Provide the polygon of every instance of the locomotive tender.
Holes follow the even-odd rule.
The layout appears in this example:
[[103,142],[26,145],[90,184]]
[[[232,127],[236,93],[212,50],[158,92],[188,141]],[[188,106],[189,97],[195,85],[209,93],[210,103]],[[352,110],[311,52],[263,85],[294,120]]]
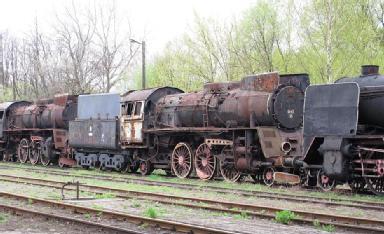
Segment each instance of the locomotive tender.
[[[139,167],[142,174],[149,174],[156,168],[160,168],[181,178],[185,178],[194,173],[200,178],[205,180],[220,175],[231,181],[238,181],[243,174],[250,174],[256,179],[270,185],[274,182],[276,171],[292,172],[291,169],[283,167],[284,158],[302,157],[302,137],[301,132],[304,96],[304,92],[309,83],[308,74],[280,75],[276,73],[267,73],[247,77],[239,82],[215,83],[205,84],[203,91],[186,93],[176,88],[167,87],[130,91],[123,97],[120,104],[121,112],[118,117],[115,112],[108,113],[109,117],[97,112],[104,110],[106,105],[99,105],[99,109],[94,109],[93,115],[81,120],[80,115],[76,121],[70,121],[69,143],[75,150],[78,164],[86,167],[93,166],[135,171]],[[100,101],[94,102],[103,102],[117,107],[117,102]],[[280,174],[285,178],[296,177],[292,174]],[[79,96],[79,109],[82,105],[83,97]],[[90,98],[86,103],[95,106]],[[110,140],[111,144],[101,144]],[[98,96],[107,98],[108,95]]]

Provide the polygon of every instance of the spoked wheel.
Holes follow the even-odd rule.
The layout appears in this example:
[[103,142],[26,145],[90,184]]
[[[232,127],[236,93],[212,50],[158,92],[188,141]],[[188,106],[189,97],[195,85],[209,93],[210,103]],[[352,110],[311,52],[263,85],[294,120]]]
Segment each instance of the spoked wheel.
[[140,168],[140,173],[143,175],[150,175],[154,170],[152,163],[149,161],[141,161],[140,163],[139,170]]
[[317,185],[317,173],[314,172],[309,169],[303,169],[301,170],[300,171],[300,186],[303,187],[316,187]]
[[365,180],[362,178],[354,178],[348,181],[349,188],[350,187],[352,191],[353,192],[359,192],[363,191],[366,185]]
[[[238,182],[241,177],[241,172],[237,170],[234,164],[234,162],[226,162],[224,158],[223,160],[220,160],[220,172],[223,177],[226,181],[233,182]],[[229,159],[233,159],[233,152],[232,147],[226,145],[222,151],[222,155],[224,155],[226,159],[231,158]]]
[[50,137],[46,139],[46,141],[42,144],[41,151],[41,155],[40,160],[42,164],[42,165],[47,166],[50,164],[52,157],[53,159],[53,154],[52,139],[51,137]]
[[263,182],[263,176],[262,172],[258,171],[258,172],[250,174],[251,177],[255,183],[259,183]]
[[264,169],[263,174],[263,180],[264,184],[268,186],[272,186],[274,183],[274,174],[275,170],[271,167],[268,167]]
[[132,173],[136,173],[140,166],[140,161],[136,160],[130,162],[123,168],[125,169],[121,172],[127,173],[130,172]]
[[366,177],[365,180],[367,187],[370,191],[376,195],[383,196],[384,196],[384,178],[370,178]]
[[171,165],[172,169],[177,177],[181,178],[185,178],[189,176],[191,174],[192,170],[192,151],[191,147],[187,144],[182,142],[183,143],[178,143],[175,147],[171,157]]
[[30,152],[30,148],[28,140],[26,138],[22,138],[18,146],[17,153],[18,158],[21,163],[26,163],[28,160]]
[[30,152],[30,160],[31,164],[35,165],[36,164],[37,164],[41,156],[41,146],[39,142],[34,142]]
[[336,182],[335,180],[328,177],[322,169],[318,171],[317,176],[317,184],[319,188],[324,191],[330,191],[335,188]]
[[364,156],[367,162],[362,164],[366,171],[371,170],[369,171],[373,171],[373,174],[372,172],[367,175],[369,176],[364,177],[364,180],[366,184],[368,190],[370,190],[373,194],[381,196],[384,196],[384,168],[382,162],[383,155],[380,153],[370,152],[366,152]]
[[195,155],[195,165],[196,173],[199,178],[203,180],[208,180],[212,179],[215,173],[216,165],[216,159],[212,153],[210,148],[207,144],[203,143],[197,148]]

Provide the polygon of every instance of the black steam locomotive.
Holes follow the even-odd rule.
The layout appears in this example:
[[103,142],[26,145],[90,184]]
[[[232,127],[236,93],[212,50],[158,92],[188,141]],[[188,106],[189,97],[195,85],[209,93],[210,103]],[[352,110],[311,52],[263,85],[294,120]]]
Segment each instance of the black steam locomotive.
[[[306,92],[304,119],[304,150],[306,154],[305,163],[322,165],[318,171],[319,175],[319,184],[326,189],[332,189],[336,183],[348,182],[352,189],[358,191],[367,189],[379,195],[384,195],[384,76],[380,75],[378,66],[363,66],[361,76],[350,78],[346,77],[338,80],[334,84],[310,86]],[[315,167],[308,166],[306,172],[307,178],[311,177]]]

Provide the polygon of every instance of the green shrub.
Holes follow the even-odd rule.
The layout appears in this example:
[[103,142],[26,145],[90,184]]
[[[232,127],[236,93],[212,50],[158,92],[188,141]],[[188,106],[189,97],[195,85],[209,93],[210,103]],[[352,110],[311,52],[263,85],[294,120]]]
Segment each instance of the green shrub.
[[284,210],[282,211],[276,212],[275,219],[277,222],[285,224],[289,224],[296,216],[294,212],[288,210]]
[[151,207],[147,209],[146,209],[144,213],[144,215],[151,218],[155,218],[158,217],[158,213],[156,209],[152,207]]

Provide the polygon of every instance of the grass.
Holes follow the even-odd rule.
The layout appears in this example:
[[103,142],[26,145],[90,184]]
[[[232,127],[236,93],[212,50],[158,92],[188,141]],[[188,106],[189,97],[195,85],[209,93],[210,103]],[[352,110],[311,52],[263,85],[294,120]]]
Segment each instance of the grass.
[[95,194],[95,199],[104,199],[115,198],[116,196],[115,194],[111,193],[104,193],[100,194]]
[[239,214],[234,215],[234,218],[237,219],[249,219],[250,218],[248,214],[249,213],[247,213],[243,211]]
[[85,213],[84,216],[86,219],[90,219],[91,218],[91,214],[87,213]]
[[101,211],[105,208],[104,207],[100,205],[94,204],[91,206],[94,210],[95,209]]
[[144,215],[151,218],[157,218],[158,216],[158,212],[155,208],[151,207],[147,208],[144,212]]
[[336,229],[334,225],[330,224],[322,224],[318,221],[320,220],[314,220],[313,223],[314,227],[318,229],[320,229],[326,232],[335,232]]
[[[310,195],[316,197],[331,199],[339,199],[337,198],[347,199],[351,201],[371,201],[382,202],[384,201],[384,197],[364,195],[346,195],[330,192],[324,193],[315,191],[311,192],[298,190],[293,191],[289,188],[280,187],[278,188],[270,188],[260,184],[253,184],[249,183],[235,184],[222,181],[212,181],[188,180],[176,178],[169,178],[161,176],[160,174],[164,174],[162,170],[156,170],[155,174],[143,178],[151,181],[170,182],[195,185],[203,188],[205,186],[212,186],[220,188],[225,188],[240,189],[250,191],[267,191],[273,193],[283,193],[286,195],[292,194],[301,195]],[[84,179],[84,182],[92,184],[127,189],[133,189],[141,191],[147,191],[171,193],[177,195],[185,195],[185,190],[170,187],[160,186],[142,185],[108,181],[107,182],[95,179]],[[120,174],[116,172],[104,172],[96,170],[84,170],[75,168],[68,171],[71,173],[66,177],[50,175],[46,174],[44,178],[50,178],[58,180],[68,181],[70,179],[78,179],[75,175],[106,175],[117,178],[122,178],[126,179],[131,178],[138,178],[134,175],[124,174]],[[41,173],[35,172],[28,172],[28,176],[37,177],[41,176]],[[17,166],[21,169],[31,167],[27,165],[12,164]],[[14,170],[14,174],[19,174],[20,170]],[[3,173],[7,172],[6,168]]]
[[295,213],[291,211],[287,210],[281,210],[283,211],[276,212],[275,219],[278,222],[284,224],[290,224],[292,220],[296,218],[297,217]]
[[0,224],[5,223],[7,222],[8,218],[8,216],[6,214],[0,213]]

